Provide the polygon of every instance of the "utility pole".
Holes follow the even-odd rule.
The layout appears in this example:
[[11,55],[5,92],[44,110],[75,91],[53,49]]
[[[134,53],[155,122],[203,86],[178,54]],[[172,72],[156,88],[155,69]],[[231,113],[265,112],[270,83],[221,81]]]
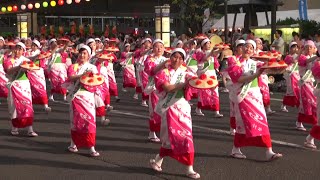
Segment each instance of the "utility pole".
[[277,4],[277,0],[272,0],[271,9],[271,42],[270,42],[271,44],[274,40],[274,35],[276,31],[276,18]]
[[225,31],[224,32],[225,42],[227,42],[228,36],[228,34],[227,34],[229,30],[228,25],[228,5],[227,1],[229,0],[224,0],[224,17],[225,29],[224,27]]

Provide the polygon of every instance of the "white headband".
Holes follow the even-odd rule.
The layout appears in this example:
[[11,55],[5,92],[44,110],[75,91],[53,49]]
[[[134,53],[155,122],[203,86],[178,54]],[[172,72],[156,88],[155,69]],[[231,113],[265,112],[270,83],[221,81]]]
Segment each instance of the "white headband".
[[171,53],[170,58],[174,53],[179,52],[183,54],[183,58],[185,61],[186,56],[186,53],[184,49],[180,48],[175,48]]
[[86,42],[85,44],[88,45],[93,42],[94,42],[96,41],[92,38],[89,38]]
[[205,39],[201,42],[201,48],[203,46],[208,42],[209,42],[211,41],[207,38]]
[[88,46],[83,44],[83,46],[82,44],[79,48],[79,52],[82,48],[83,49],[87,50],[89,55],[91,55],[91,48]]

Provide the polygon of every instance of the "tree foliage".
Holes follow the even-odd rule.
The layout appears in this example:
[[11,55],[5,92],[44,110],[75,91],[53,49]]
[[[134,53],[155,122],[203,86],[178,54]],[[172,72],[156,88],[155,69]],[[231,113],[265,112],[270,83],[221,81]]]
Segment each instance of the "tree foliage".
[[319,22],[312,20],[303,20],[290,18],[286,18],[286,19],[277,21],[277,25],[286,25],[299,24],[300,30],[300,34],[305,36],[309,35],[313,36],[315,32],[319,30],[320,28],[320,22]]
[[194,32],[201,32],[202,28],[202,25],[204,17],[204,10],[208,8],[210,9],[211,17],[213,14],[214,9],[215,11],[215,7],[222,1],[212,0],[172,0],[172,5],[177,5],[180,9],[180,15],[181,19],[185,24],[186,27],[190,27],[193,31]]

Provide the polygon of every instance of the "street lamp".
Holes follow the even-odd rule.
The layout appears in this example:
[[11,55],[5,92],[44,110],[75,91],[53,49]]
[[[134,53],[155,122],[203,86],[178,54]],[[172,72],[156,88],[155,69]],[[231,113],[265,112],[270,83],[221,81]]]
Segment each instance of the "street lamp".
[[170,6],[167,4],[166,4],[162,6],[155,6],[155,24],[156,38],[158,39],[162,39],[165,47],[170,47]]

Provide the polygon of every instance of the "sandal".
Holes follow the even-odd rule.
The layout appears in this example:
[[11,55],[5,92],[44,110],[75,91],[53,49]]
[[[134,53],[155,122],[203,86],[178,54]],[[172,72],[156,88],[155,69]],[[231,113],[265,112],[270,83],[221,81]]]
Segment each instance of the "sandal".
[[27,136],[28,135],[30,137],[37,137],[39,135],[37,133],[33,132],[28,132]]
[[188,174],[186,176],[192,179],[200,179],[200,174],[196,172]]
[[222,118],[223,116],[223,114],[216,114],[215,113],[214,118]]
[[149,141],[155,143],[160,143],[161,140],[158,138],[149,138]]
[[11,133],[12,136],[16,136],[19,135],[19,132],[14,130],[12,130]]
[[304,142],[304,147],[314,150],[318,149],[317,148],[315,144],[308,142]]
[[69,146],[68,149],[68,151],[74,153],[78,152],[78,150],[76,146],[72,147],[73,146]]
[[97,157],[101,155],[96,151],[92,152],[90,154],[91,157]]
[[155,159],[150,159],[150,164],[153,170],[158,171],[156,172],[161,172],[162,170],[161,166],[157,165],[155,161]]
[[232,153],[230,156],[237,159],[246,159],[246,156],[244,154],[240,153]]
[[269,163],[271,161],[274,161],[275,160],[283,157],[283,155],[279,153],[275,153],[275,154],[271,156],[272,157],[268,159]]
[[101,124],[106,126],[109,125],[110,121],[109,119],[104,119],[106,120],[101,120]]
[[306,128],[302,127],[296,127],[296,130],[301,131],[306,131]]

